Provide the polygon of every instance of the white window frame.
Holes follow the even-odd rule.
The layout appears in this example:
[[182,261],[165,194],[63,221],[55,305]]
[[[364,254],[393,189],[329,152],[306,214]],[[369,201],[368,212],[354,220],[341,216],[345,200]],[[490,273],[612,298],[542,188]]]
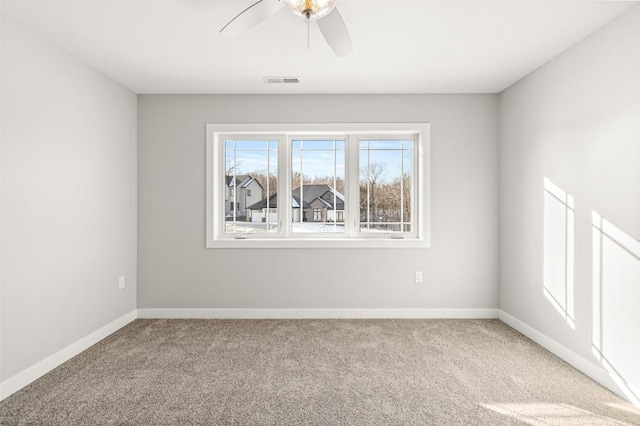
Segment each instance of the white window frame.
[[[207,123],[206,131],[206,248],[425,248],[430,246],[430,123],[323,123],[253,124]],[[290,179],[291,159],[290,139],[301,135],[333,138],[346,135],[345,200],[345,234],[300,234],[291,232],[291,183]],[[415,138],[413,194],[413,225],[415,233],[359,233],[359,176],[349,175],[354,173],[359,174],[358,158],[359,148],[359,139],[366,138],[373,140],[382,136],[392,138]],[[237,139],[245,138],[267,137],[278,142],[278,232],[266,234],[229,234],[222,232],[225,225],[223,210],[225,194],[224,159],[224,146],[221,139],[230,135]]]

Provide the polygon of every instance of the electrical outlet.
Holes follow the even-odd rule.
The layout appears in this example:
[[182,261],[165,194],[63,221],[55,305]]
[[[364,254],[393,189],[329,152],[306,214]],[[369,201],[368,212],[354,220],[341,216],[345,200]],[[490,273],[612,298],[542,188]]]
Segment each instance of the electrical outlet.
[[423,281],[423,276],[422,271],[415,271],[415,283],[422,283]]
[[124,276],[120,276],[119,279],[119,289],[121,290],[125,288],[125,278]]

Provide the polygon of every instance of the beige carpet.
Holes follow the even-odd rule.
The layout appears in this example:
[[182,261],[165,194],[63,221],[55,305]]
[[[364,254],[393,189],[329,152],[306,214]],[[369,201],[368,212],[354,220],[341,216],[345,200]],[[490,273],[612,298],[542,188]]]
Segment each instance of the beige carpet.
[[602,387],[498,320],[137,320],[0,403],[0,425],[417,425],[640,425],[640,411]]

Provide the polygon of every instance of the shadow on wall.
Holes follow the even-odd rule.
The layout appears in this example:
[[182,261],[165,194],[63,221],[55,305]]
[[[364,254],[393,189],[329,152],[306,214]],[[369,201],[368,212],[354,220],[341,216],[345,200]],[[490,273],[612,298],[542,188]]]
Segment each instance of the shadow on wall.
[[598,360],[609,373],[624,393],[636,406],[640,406],[640,242],[595,212],[592,212],[593,263],[593,333],[592,344],[593,352]]
[[556,309],[571,328],[575,330],[574,315],[574,198],[545,177],[544,182],[544,278],[543,291],[545,296]]

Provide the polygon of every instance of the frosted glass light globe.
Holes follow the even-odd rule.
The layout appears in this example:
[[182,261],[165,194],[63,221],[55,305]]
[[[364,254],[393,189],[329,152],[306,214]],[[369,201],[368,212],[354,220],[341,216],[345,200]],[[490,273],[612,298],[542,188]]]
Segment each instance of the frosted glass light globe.
[[325,16],[331,12],[335,6],[337,0],[283,0],[284,4],[295,14],[307,19],[319,19]]

